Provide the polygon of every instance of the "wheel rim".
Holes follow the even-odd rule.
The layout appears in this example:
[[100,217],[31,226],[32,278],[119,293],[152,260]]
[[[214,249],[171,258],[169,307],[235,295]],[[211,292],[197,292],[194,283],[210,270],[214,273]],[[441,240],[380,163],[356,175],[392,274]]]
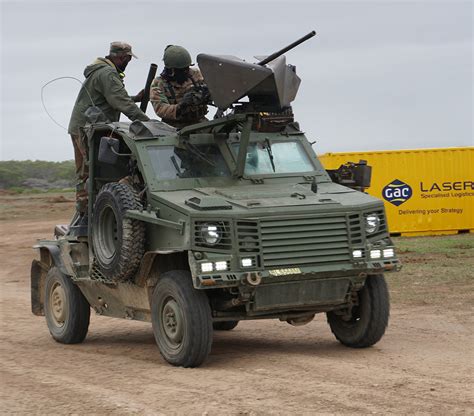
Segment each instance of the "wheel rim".
[[350,326],[354,326],[358,324],[361,318],[361,313],[360,306],[357,305],[352,307],[350,317],[348,316],[343,316],[342,315],[341,320],[345,325]]
[[99,224],[99,242],[102,260],[108,263],[113,259],[117,251],[118,247],[118,228],[117,221],[114,210],[110,206],[105,207],[101,214]]
[[66,295],[64,289],[58,281],[51,288],[49,303],[52,318],[56,326],[61,327],[64,325],[67,318],[67,300]]
[[172,348],[179,348],[182,342],[184,333],[184,322],[181,309],[175,299],[169,296],[163,303],[160,322],[166,343]]

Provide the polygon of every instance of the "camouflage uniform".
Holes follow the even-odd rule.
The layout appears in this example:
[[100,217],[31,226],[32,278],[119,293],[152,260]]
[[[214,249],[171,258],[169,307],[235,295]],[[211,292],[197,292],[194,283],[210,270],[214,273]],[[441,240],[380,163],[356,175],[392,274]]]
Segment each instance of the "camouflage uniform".
[[184,83],[180,84],[175,81],[168,80],[162,75],[154,79],[151,85],[150,94],[150,101],[157,115],[165,122],[175,127],[180,128],[197,122],[206,120],[205,115],[208,112],[207,105],[192,106],[192,110],[181,115],[177,114],[177,109],[178,105],[182,100],[185,93],[189,91],[195,86],[199,86],[204,84],[203,78],[201,72],[195,68],[189,68],[189,77]]
[[[113,62],[106,58],[97,58],[93,63],[85,68],[84,72],[85,80],[76,100],[72,113],[68,129],[74,148],[76,171],[76,206],[79,213],[86,213],[88,196],[86,182],[88,178],[87,155],[86,144],[84,143],[81,130],[87,123],[85,112],[94,105],[99,108],[108,122],[119,121],[120,114],[124,113],[130,120],[150,120],[136,105],[125,89],[123,81],[124,74],[117,69]],[[131,46],[121,42],[112,42],[109,54],[120,53],[135,56],[131,51]]]

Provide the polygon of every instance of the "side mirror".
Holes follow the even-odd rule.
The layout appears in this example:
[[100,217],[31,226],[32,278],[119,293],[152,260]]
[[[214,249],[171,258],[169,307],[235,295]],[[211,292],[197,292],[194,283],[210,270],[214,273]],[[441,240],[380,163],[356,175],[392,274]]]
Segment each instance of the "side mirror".
[[350,162],[340,166],[338,169],[327,170],[327,171],[333,182],[340,184],[359,191],[364,192],[366,188],[370,188],[372,170],[371,166],[367,165],[367,161],[361,159],[358,163]]
[[371,183],[371,179],[372,167],[368,165],[366,160],[360,160],[359,163],[355,164],[354,169],[354,179],[356,186],[363,188],[369,188]]

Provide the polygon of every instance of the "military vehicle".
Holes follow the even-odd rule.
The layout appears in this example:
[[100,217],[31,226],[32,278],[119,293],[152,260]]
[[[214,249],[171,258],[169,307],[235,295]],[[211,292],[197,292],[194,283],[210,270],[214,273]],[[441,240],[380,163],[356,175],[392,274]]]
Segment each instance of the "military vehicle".
[[325,313],[332,332],[343,345],[356,348],[372,346],[383,336],[389,317],[389,296],[383,274],[400,268],[390,237],[382,202],[362,191],[369,184],[370,168],[362,162],[343,166],[338,170],[327,172],[318,160],[310,143],[294,118],[290,104],[295,98],[300,81],[293,66],[287,65],[283,53],[314,33],[253,65],[235,57],[200,54],[197,59],[214,104],[219,109],[217,118],[177,130],[159,121],[124,123],[92,123],[83,131],[89,143],[89,222],[87,236],[78,234],[75,226],[57,226],[53,238],[38,241],[40,257],[32,263],[31,284],[33,314],[45,316],[52,338],[66,344],[83,342],[87,334],[91,307],[99,315],[151,322],[158,349],[166,361],[176,366],[193,367],[203,363],[210,353],[214,330],[232,330],[241,320],[276,319],[294,325],[308,324],[317,313]]

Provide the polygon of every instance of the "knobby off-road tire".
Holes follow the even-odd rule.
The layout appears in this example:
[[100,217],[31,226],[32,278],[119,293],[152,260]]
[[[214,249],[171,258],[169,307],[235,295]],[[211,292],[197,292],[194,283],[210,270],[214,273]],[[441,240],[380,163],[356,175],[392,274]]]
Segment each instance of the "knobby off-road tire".
[[89,304],[77,286],[72,281],[69,277],[60,272],[58,268],[52,267],[47,274],[45,284],[45,301],[44,308],[47,325],[52,336],[57,342],[68,344],[73,344],[82,342],[86,337],[88,330],[90,318],[90,308]]
[[238,325],[239,321],[219,321],[213,323],[213,329],[215,330],[224,331],[228,331],[233,329]]
[[388,324],[390,306],[388,289],[385,279],[383,275],[367,276],[364,287],[359,292],[359,305],[352,307],[352,315],[350,319],[345,319],[341,316],[333,312],[327,312],[327,319],[332,332],[341,343],[347,346],[355,348],[362,348],[371,346],[378,342],[382,337]]
[[193,288],[190,272],[177,270],[167,272],[163,274],[154,290],[151,302],[152,323],[155,339],[161,354],[166,361],[174,366],[196,367],[202,364],[210,353],[212,341],[212,328],[211,311],[206,293]]
[[116,183],[108,183],[102,187],[95,201],[92,222],[92,243],[96,261],[102,273],[108,278],[115,281],[125,281],[131,278],[137,270],[144,254],[145,240],[145,228],[143,222],[125,217],[126,211],[140,209],[141,205],[138,195],[129,185]]

